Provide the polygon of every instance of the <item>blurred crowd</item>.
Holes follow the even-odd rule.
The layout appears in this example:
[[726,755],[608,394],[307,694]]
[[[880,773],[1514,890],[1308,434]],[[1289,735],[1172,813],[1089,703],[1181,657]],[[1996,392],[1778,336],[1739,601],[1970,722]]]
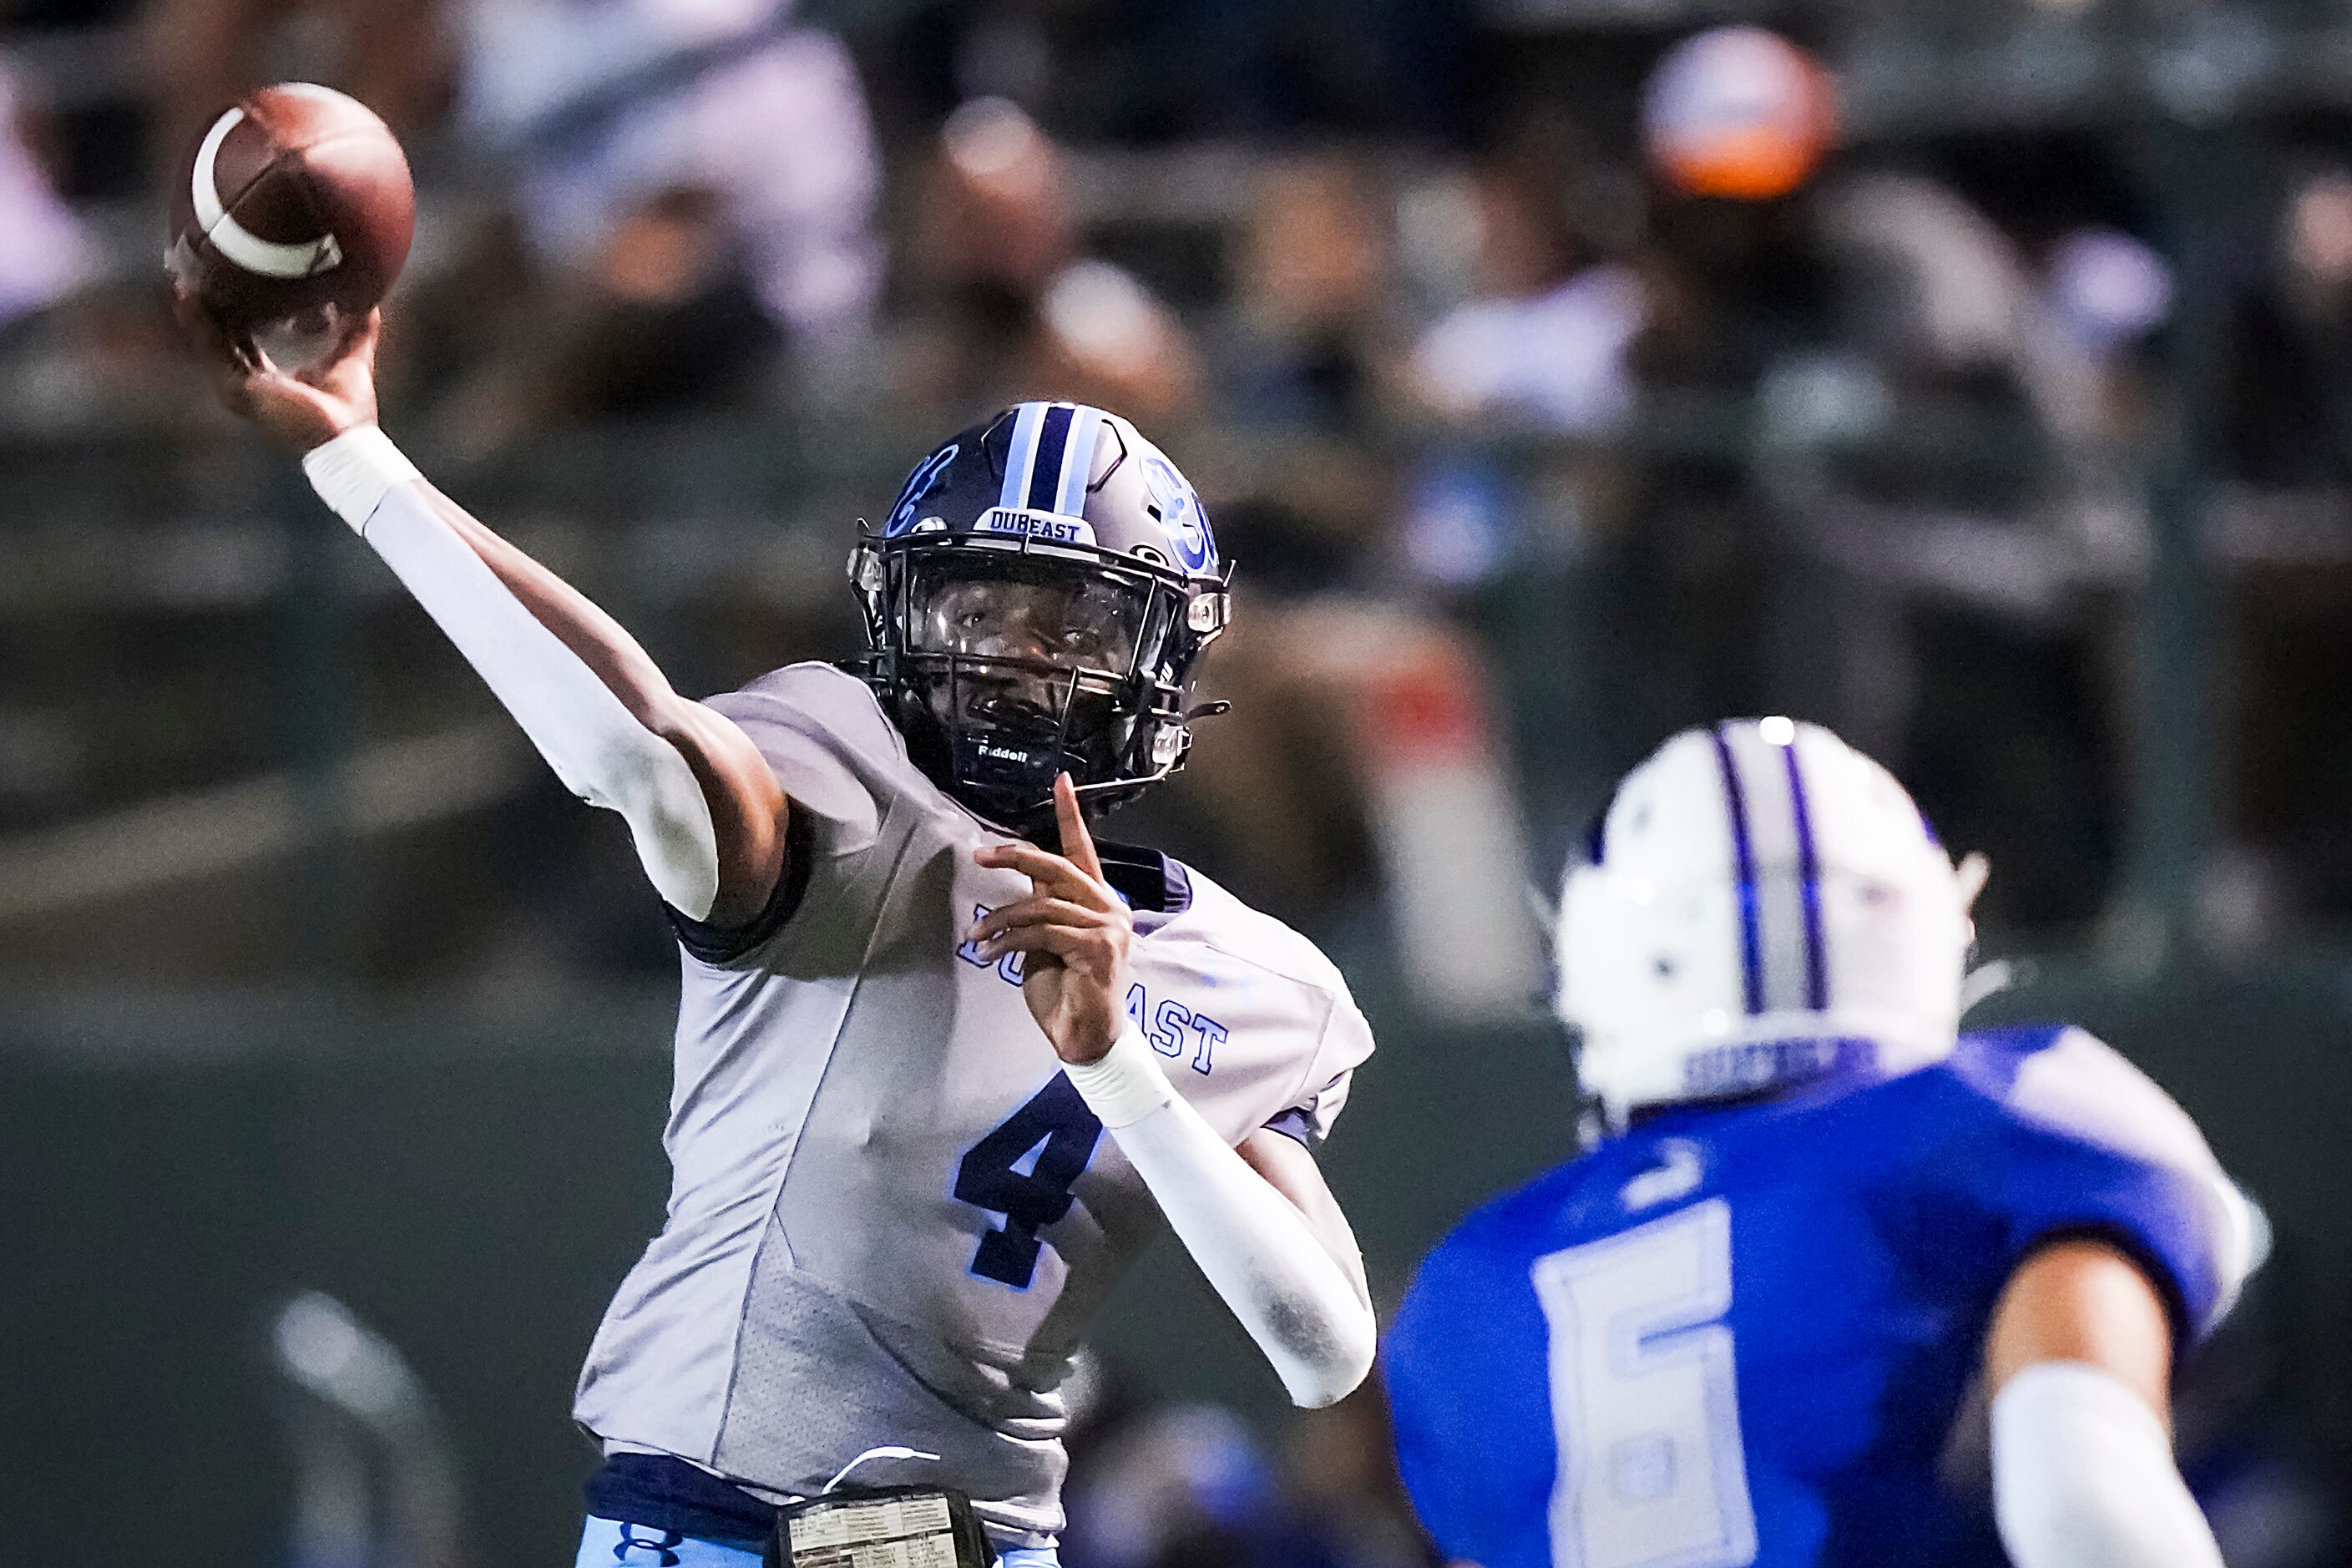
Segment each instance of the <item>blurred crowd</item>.
[[[1910,776],[1950,840],[1991,852],[1989,930],[2083,928],[2114,907],[2134,746],[2134,597],[2150,563],[2149,454],[2179,453],[2185,398],[2210,436],[2231,676],[2218,720],[2229,740],[2211,918],[2225,946],[2352,909],[2352,844],[2326,806],[2339,756],[2347,550],[2326,501],[2352,479],[2352,156],[2341,114],[2273,115],[2185,182],[2135,136],[2042,125],[1858,134],[1791,194],[1706,195],[1659,158],[1658,58],[1691,28],[1580,4],[1194,0],[1139,12],[1085,0],[840,4],[801,11],[788,0],[44,0],[14,7],[0,63],[0,424],[12,442],[120,430],[218,435],[163,316],[152,256],[157,186],[207,116],[244,84],[296,75],[342,84],[383,112],[413,148],[425,196],[418,252],[390,308],[386,421],[446,460],[490,462],[559,431],[737,417],[804,430],[857,429],[900,456],[1017,396],[1081,398],[1128,412],[1190,457],[1249,605],[1216,678],[1247,693],[1176,812],[1217,826],[1251,893],[1310,921],[1377,886],[1382,838],[1353,661],[1327,655],[1398,626],[1460,639],[1513,743],[1539,856],[1564,845],[1609,779],[1673,726],[1730,711],[1795,710],[1832,723]],[[1832,61],[1852,29],[1832,6],[1790,18]],[[2187,387],[2169,374],[2194,336],[2205,375]],[[2111,7],[2052,5],[2038,25],[2098,18]]]

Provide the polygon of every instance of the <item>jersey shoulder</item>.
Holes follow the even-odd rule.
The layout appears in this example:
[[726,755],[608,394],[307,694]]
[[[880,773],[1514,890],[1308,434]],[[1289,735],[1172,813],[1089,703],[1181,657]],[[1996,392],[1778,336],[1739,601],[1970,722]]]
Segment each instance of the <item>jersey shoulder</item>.
[[735,722],[759,748],[793,804],[827,822],[836,851],[873,841],[888,802],[902,795],[926,800],[938,793],[909,757],[903,739],[866,682],[836,666],[811,661],[776,668],[736,690],[708,699],[705,705]]
[[1279,920],[1256,910],[1189,865],[1184,871],[1191,887],[1191,901],[1181,928],[1185,935],[1228,958],[1295,983],[1343,998],[1350,996],[1343,974],[1317,944]]
[[1314,942],[1282,921],[1252,908],[1215,882],[1187,867],[1183,872],[1191,898],[1182,914],[1163,926],[1150,940],[1193,946],[1213,959],[1203,969],[1254,971],[1278,983],[1258,990],[1286,998],[1276,1016],[1295,1024],[1299,1068],[1292,1099],[1282,1116],[1269,1125],[1315,1146],[1327,1138],[1349,1099],[1353,1073],[1374,1054],[1373,1036],[1339,969]]
[[1959,1089],[1943,1136],[1925,1144],[1953,1179],[2046,1233],[2084,1227],[2108,1233],[2132,1246],[2177,1292],[2186,1328],[2200,1332],[2224,1315],[2263,1251],[2261,1215],[2228,1175],[2192,1118],[2152,1079],[2089,1031],[2071,1026],[2040,1026],[1964,1035],[1951,1058],[1933,1070]]
[[1944,1069],[1969,1092],[1985,1116],[2028,1125],[2126,1157],[2185,1172],[2219,1174],[2221,1167],[2192,1118],[2167,1092],[2113,1047],[2079,1026],[2046,1024],[1963,1035]]
[[843,748],[868,754],[877,762],[907,761],[906,744],[866,682],[837,666],[821,661],[803,661],[772,670],[733,691],[709,698],[705,704],[746,726],[781,726],[826,735]]

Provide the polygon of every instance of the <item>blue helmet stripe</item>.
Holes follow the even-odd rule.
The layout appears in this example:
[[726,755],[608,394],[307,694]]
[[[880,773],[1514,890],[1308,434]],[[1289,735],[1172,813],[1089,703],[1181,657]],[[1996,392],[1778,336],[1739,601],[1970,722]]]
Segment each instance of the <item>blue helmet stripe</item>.
[[1807,1007],[1818,1011],[1827,1007],[1826,946],[1820,896],[1819,865],[1796,741],[1793,737],[1783,751],[1794,818],[1799,857],[1798,868],[1803,905],[1806,962]]
[[1069,426],[1058,487],[1051,510],[1068,516],[1083,516],[1103,414],[1097,408],[1077,406]]
[[1059,488],[1074,408],[1066,405],[1054,405],[1046,406],[1039,429],[1030,483],[1024,503],[1033,510],[1052,510]]
[[1762,956],[1754,857],[1744,796],[1731,752],[1722,728],[1710,731],[1724,784],[1733,839],[1736,881],[1741,918],[1745,1010],[1752,1016],[1763,1010]]
[[1020,405],[1015,414],[998,505],[1009,508],[1021,508],[1026,503],[1038,453],[1039,434],[1048,405],[1037,402]]

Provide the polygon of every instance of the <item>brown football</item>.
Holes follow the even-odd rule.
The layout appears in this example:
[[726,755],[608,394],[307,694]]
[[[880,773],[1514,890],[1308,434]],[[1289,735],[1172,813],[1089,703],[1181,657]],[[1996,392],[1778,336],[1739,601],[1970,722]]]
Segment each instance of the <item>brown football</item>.
[[346,314],[364,312],[379,300],[398,274],[410,248],[415,219],[414,189],[404,153],[388,127],[361,102],[332,89],[302,82],[257,89],[213,119],[180,166],[173,194],[165,261],[170,272],[232,325],[249,329],[309,314],[328,304]]

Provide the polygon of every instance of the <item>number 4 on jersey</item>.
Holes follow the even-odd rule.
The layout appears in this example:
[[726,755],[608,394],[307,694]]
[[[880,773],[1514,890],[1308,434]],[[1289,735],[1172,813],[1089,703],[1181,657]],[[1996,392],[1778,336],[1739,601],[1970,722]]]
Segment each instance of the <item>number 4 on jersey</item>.
[[1037,1232],[1065,1217],[1072,1204],[1071,1186],[1086,1168],[1104,1128],[1065,1074],[1057,1074],[1037,1094],[967,1152],[959,1165],[952,1194],[955,1199],[1005,1216],[1004,1224],[983,1236],[971,1266],[971,1272],[1024,1290],[1031,1284],[1041,1246]]

